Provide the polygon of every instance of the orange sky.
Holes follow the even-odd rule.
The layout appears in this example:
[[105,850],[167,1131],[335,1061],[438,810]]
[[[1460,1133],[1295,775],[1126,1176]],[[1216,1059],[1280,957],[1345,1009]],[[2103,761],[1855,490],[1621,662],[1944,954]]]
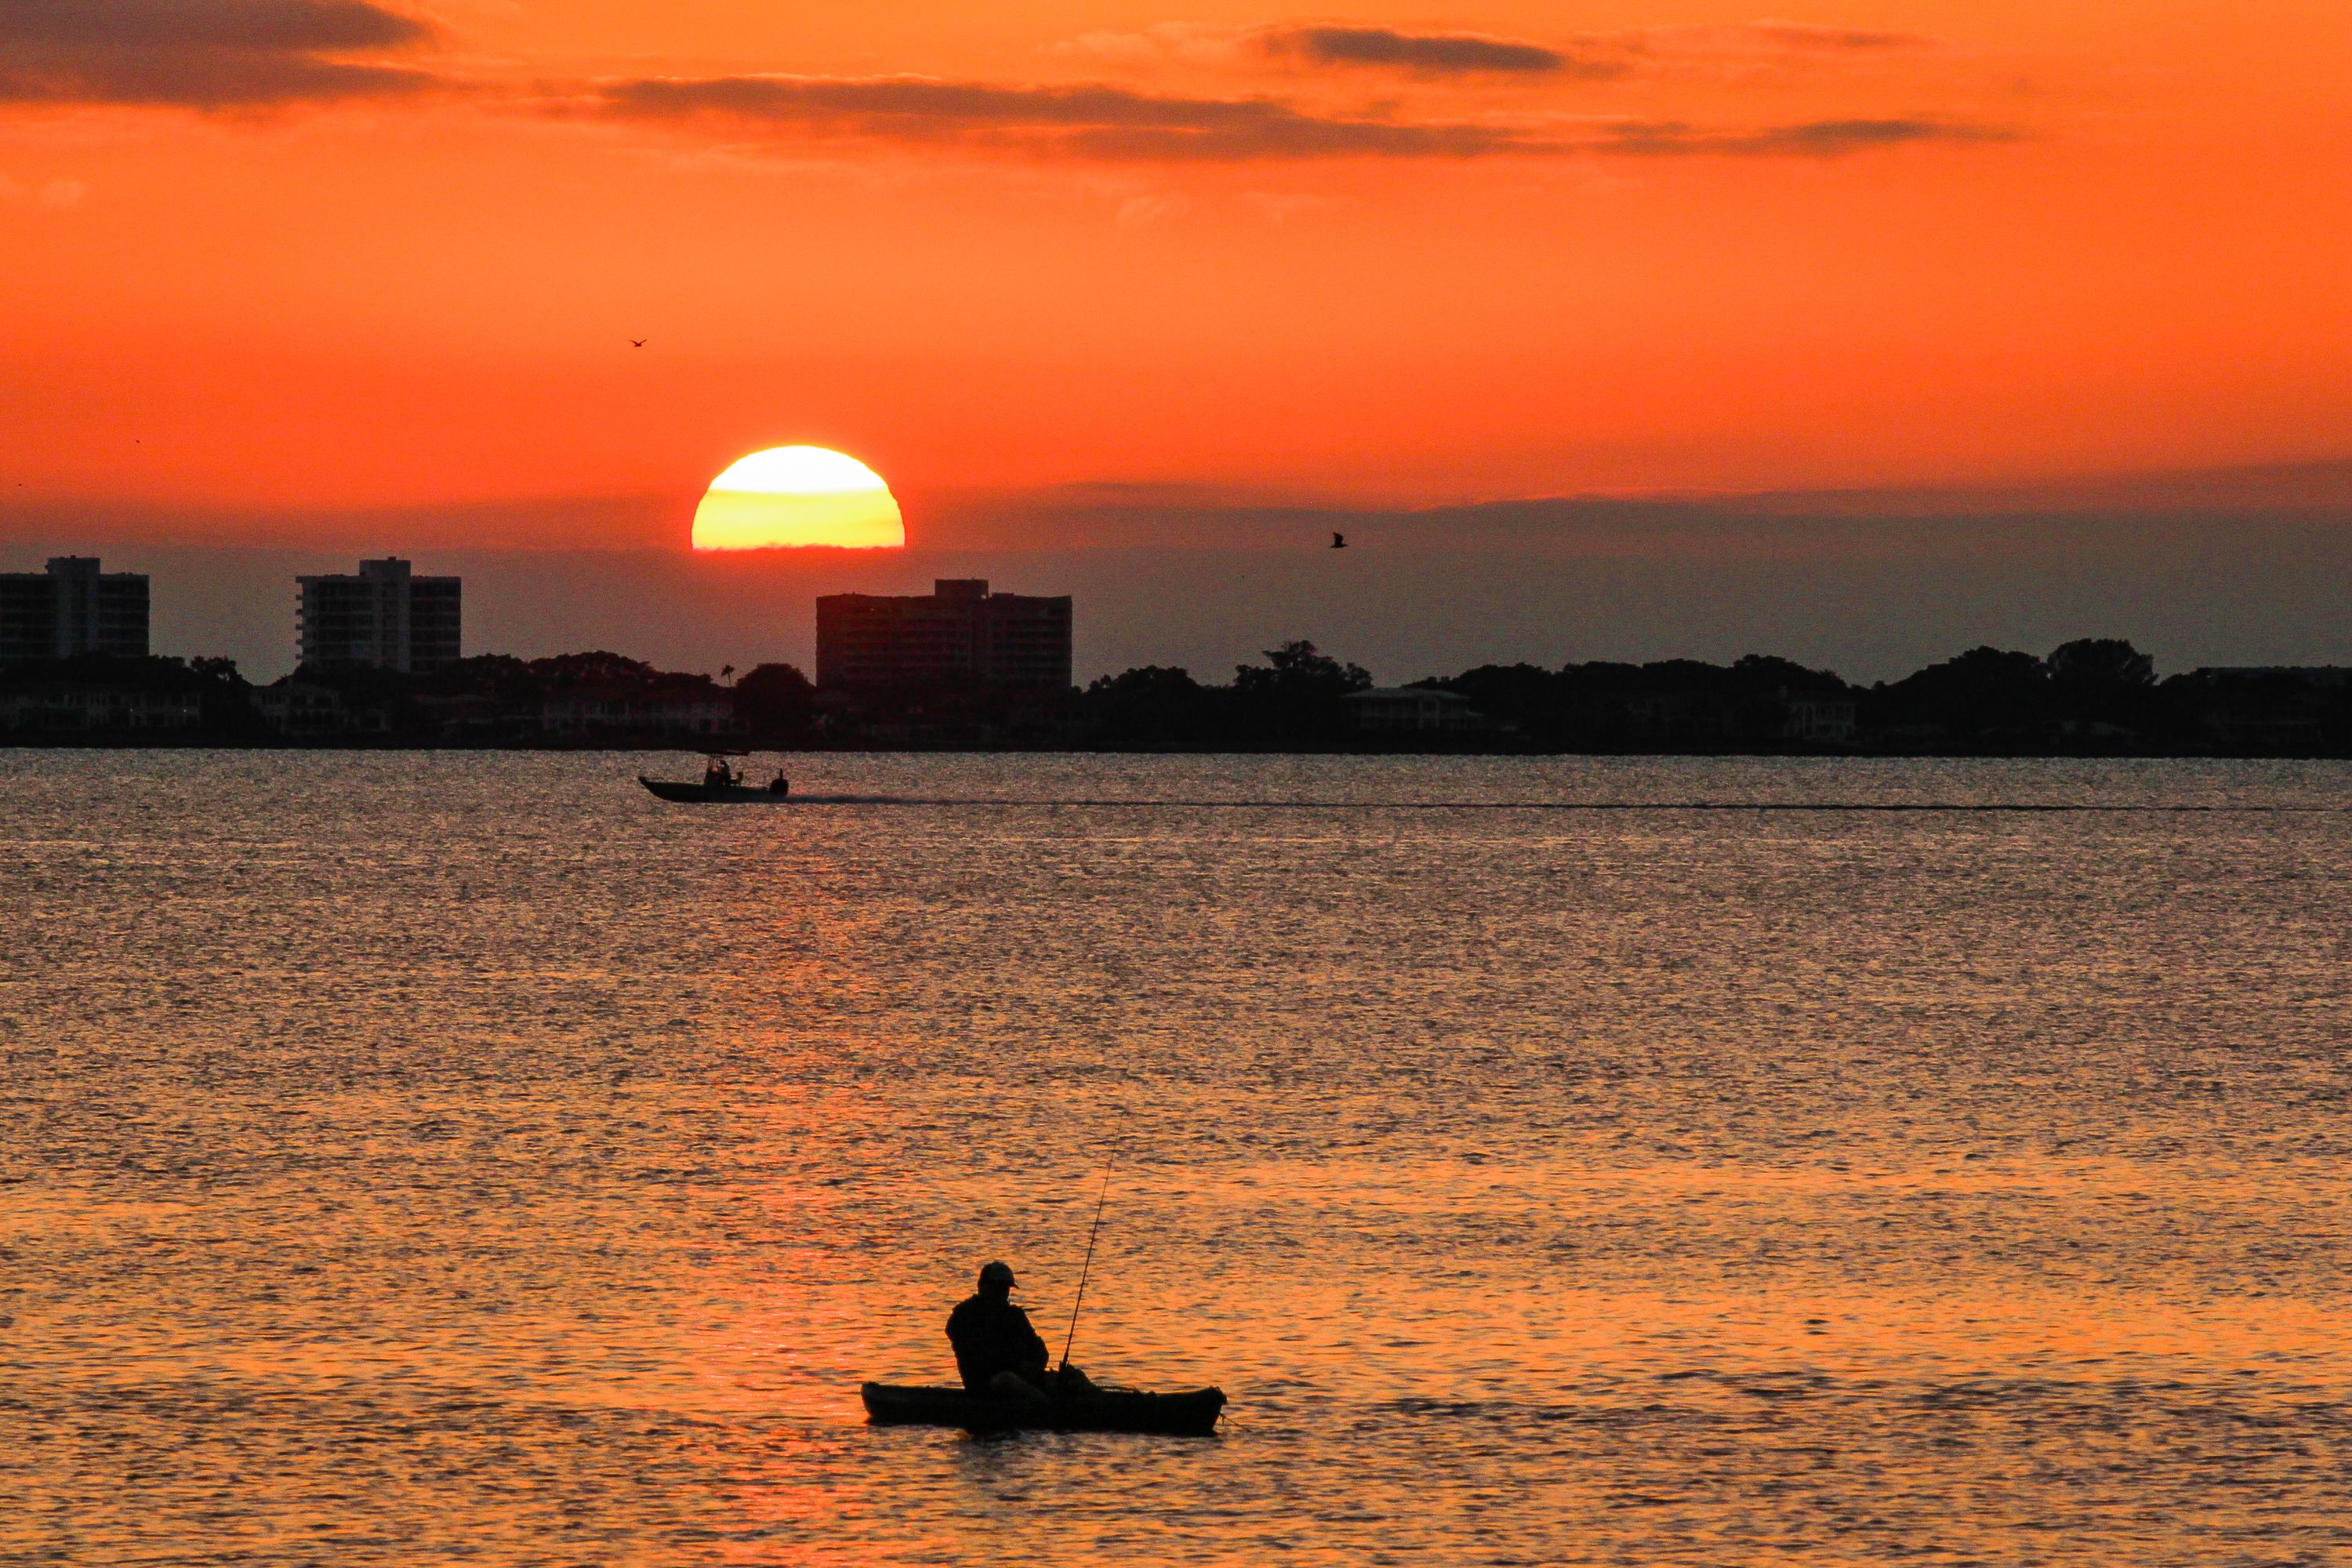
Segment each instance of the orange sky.
[[1187,483],[1390,503],[1612,490],[1943,483],[2352,456],[2352,10],[2338,0],[1981,0],[1973,4],[1356,4],[1340,12],[1215,3],[650,0],[24,0],[0,17],[0,506],[96,503],[235,512],[621,496],[677,498],[679,534],[707,479],[748,449],[804,440],[856,452],[893,481],[919,542],[925,494],[1096,481]]

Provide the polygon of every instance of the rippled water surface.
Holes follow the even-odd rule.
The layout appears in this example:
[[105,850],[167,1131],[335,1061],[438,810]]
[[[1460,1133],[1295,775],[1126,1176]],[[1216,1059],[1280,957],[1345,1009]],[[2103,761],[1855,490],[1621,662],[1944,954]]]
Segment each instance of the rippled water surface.
[[[0,1563],[2324,1563],[2351,1557],[2352,771],[2336,765],[812,756],[789,806],[663,806],[630,778],[678,762],[612,756],[0,753]],[[1102,1379],[1230,1391],[1229,1428],[1208,1441],[868,1428],[856,1383],[951,1376],[940,1324],[982,1258],[1005,1256],[1057,1344],[1105,1160],[1117,1159],[1076,1358]]]

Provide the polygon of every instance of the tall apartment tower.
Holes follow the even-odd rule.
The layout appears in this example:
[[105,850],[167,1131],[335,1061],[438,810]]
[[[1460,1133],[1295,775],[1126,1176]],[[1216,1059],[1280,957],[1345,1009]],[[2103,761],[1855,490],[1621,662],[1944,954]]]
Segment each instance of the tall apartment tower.
[[149,653],[150,587],[146,574],[102,572],[98,558],[67,556],[48,559],[44,574],[0,574],[0,662],[64,658],[88,654],[143,658]]
[[366,667],[412,673],[429,673],[461,658],[461,579],[455,576],[416,576],[406,559],[363,560],[357,574],[299,576],[299,663],[317,668]]
[[825,690],[852,691],[925,684],[973,684],[1003,689],[1041,691],[1067,689],[1071,680],[1072,598],[992,594],[986,580],[939,580],[929,596],[829,595],[817,599],[817,684]]

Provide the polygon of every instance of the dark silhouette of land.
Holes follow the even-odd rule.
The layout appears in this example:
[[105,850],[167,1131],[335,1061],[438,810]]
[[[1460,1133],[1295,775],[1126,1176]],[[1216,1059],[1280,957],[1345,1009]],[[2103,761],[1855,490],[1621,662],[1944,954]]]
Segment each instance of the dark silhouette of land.
[[730,745],[818,750],[1024,750],[1803,754],[2352,757],[2352,668],[2200,669],[2160,678],[2147,657],[2119,639],[2082,639],[2043,655],[1979,647],[1894,681],[1864,687],[1782,658],[1751,655],[1727,666],[1695,661],[1486,666],[1390,689],[1307,642],[1286,642],[1213,684],[1180,668],[1145,666],[1045,695],[970,683],[929,683],[849,693],[820,691],[793,665],[763,664],[729,684],[602,651],[531,660],[495,655],[467,658],[427,675],[309,668],[265,687],[248,684],[227,659],[89,657],[0,668],[0,744],[522,748],[543,749]]

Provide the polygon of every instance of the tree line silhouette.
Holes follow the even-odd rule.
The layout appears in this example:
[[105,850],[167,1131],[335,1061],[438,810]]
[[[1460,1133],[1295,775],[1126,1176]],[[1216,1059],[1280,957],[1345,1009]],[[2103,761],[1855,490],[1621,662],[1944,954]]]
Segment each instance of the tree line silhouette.
[[2123,639],[2072,640],[2045,656],[1981,646],[1895,680],[1861,685],[1782,658],[1755,655],[1722,666],[1697,660],[1490,665],[1413,682],[1412,689],[1451,694],[1461,721],[1442,733],[1371,726],[1352,699],[1372,688],[1370,673],[1303,640],[1280,643],[1221,682],[1204,682],[1181,667],[1145,666],[1098,678],[1083,689],[1039,693],[941,682],[858,692],[821,692],[792,664],[765,663],[740,675],[675,672],[603,650],[537,659],[480,655],[421,676],[363,668],[304,669],[263,688],[248,684],[227,659],[82,658],[0,669],[0,742],[16,742],[528,746],[735,744],[793,748],[979,748],[1931,754],[2132,754],[2352,755],[2352,673],[2342,669],[2200,670],[2159,678],[2151,658]]

